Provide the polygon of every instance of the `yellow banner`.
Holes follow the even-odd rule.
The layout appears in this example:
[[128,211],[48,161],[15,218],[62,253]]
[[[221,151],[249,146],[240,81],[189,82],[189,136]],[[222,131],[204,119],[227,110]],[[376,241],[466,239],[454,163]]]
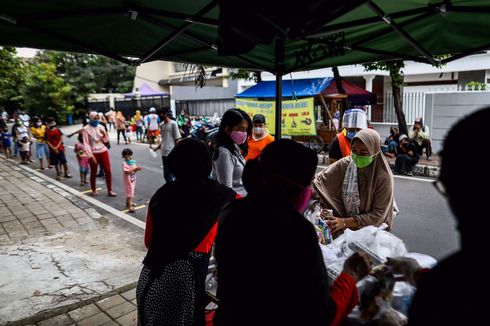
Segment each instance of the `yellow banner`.
[[[314,98],[306,98],[304,99],[282,101],[282,134],[291,136],[298,135],[317,135],[314,114]],[[251,118],[256,114],[263,114],[266,119],[267,128],[271,133],[275,132],[275,101],[261,101],[246,99],[242,99],[236,98],[236,107],[241,109],[248,113]]]

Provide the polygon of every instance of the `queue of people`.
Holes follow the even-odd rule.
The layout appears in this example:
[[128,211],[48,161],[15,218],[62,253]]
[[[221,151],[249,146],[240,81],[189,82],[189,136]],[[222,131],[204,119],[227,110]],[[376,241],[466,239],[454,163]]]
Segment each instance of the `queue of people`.
[[[379,226],[384,223],[392,230],[396,209],[393,174],[383,153],[380,135],[374,130],[363,127],[361,112],[351,111],[345,118],[346,128],[338,135],[337,142],[342,156],[317,175],[317,153],[291,140],[275,140],[267,133],[265,117],[257,115],[251,119],[247,113],[239,109],[230,109],[223,115],[219,130],[210,147],[205,143],[191,138],[183,139],[178,123],[172,120],[170,112],[161,114],[158,132],[166,183],[156,191],[150,201],[146,222],[145,244],[148,249],[137,286],[137,302],[140,325],[204,325],[205,292],[204,281],[214,241],[217,265],[219,306],[214,321],[215,325],[277,324],[284,325],[340,325],[358,302],[356,283],[370,272],[372,263],[367,255],[357,252],[347,259],[340,274],[333,284],[329,284],[325,264],[314,227],[302,214],[314,198],[325,208],[334,211],[326,222],[336,236],[348,229],[354,230],[370,225]],[[431,271],[421,269],[414,261],[400,258],[389,259],[387,263],[419,288],[409,314],[411,324],[434,324],[470,320],[481,311],[482,303],[467,299],[461,311],[456,311],[457,301],[444,299],[444,285],[453,277],[471,274],[462,268],[469,265],[471,252],[482,252],[478,241],[483,235],[483,228],[473,226],[468,217],[481,213],[484,191],[463,191],[472,188],[477,173],[478,185],[484,185],[488,178],[475,170],[470,177],[455,172],[458,167],[458,140],[490,117],[489,107],[468,117],[455,126],[446,139],[442,157],[441,176],[435,185],[448,199],[457,218],[462,238],[462,251],[449,258]],[[90,169],[90,182],[93,195],[99,195],[94,185],[99,164],[105,172],[108,195],[113,197],[107,131],[100,123],[101,117],[97,112],[90,112],[86,125],[79,132],[80,138],[75,150],[79,161],[81,183],[86,184],[87,162]],[[16,123],[16,139],[34,138],[47,145],[51,164],[55,163],[58,178],[71,176],[66,163],[62,134],[53,119],[47,119],[47,129],[35,123],[35,130],[25,130],[23,120]],[[136,173],[143,168],[135,162],[131,149],[121,151],[127,210],[132,212]],[[420,147],[409,142],[406,135],[394,134],[390,142],[398,140],[397,158],[420,154]],[[477,290],[463,285],[453,288],[459,295],[474,298]],[[190,199],[199,207],[198,211],[181,209]],[[252,262],[261,268],[253,274],[244,266]],[[430,142],[422,140],[421,147],[431,154]],[[429,129],[415,128],[419,137]],[[450,307],[454,317],[445,316],[446,307]],[[46,157],[37,155],[41,165]],[[25,152],[23,145],[19,144],[19,152]],[[400,169],[407,167],[400,160]]]

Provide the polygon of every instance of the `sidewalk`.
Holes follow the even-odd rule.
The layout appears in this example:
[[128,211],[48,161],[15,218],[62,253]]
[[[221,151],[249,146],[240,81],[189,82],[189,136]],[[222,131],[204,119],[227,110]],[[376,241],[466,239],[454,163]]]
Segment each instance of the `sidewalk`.
[[[435,178],[439,176],[440,170],[440,157],[437,155],[433,155],[431,161],[428,161],[425,156],[421,157],[417,165],[413,167],[413,172],[414,176],[419,176],[430,177]],[[325,166],[329,164],[328,154],[322,154],[318,154],[318,163]],[[395,164],[395,158],[389,158],[385,156],[393,171]]]
[[102,209],[90,198],[27,167],[0,157],[0,262],[0,325],[136,325],[135,287],[146,251],[143,244],[143,231],[140,223],[129,223],[131,218],[125,219]]

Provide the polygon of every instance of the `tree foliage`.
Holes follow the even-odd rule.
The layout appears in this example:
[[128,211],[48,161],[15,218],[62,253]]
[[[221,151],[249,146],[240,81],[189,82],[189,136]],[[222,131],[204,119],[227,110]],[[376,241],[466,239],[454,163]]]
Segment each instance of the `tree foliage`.
[[236,70],[231,70],[229,74],[232,79],[234,80],[243,79],[247,81],[253,81],[256,83],[258,83],[262,81],[261,74],[261,72],[257,71],[252,71],[243,69],[240,69]]
[[22,104],[22,98],[19,93],[19,89],[24,82],[25,76],[25,68],[23,63],[16,55],[16,49],[11,47],[5,47],[0,49],[0,108],[5,109],[10,113],[21,108]]
[[68,115],[74,110],[72,95],[72,87],[61,77],[57,75],[55,64],[51,63],[30,64],[26,70],[26,79],[20,90],[24,101],[24,108],[32,114],[34,113],[39,116],[49,117],[53,117],[59,122],[66,122]]

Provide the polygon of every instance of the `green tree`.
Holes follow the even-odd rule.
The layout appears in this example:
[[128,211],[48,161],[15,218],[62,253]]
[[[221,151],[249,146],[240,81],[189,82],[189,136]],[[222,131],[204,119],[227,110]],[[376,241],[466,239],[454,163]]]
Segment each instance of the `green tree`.
[[395,61],[375,62],[376,63],[363,64],[366,71],[381,70],[385,70],[389,72],[391,78],[391,82],[393,95],[395,112],[397,117],[398,123],[398,128],[400,133],[408,135],[408,130],[405,115],[403,111],[403,106],[402,87],[404,83],[404,74],[402,70],[405,66],[404,62],[401,60],[393,60]]
[[25,79],[25,68],[23,63],[16,55],[16,49],[11,47],[5,47],[0,49],[0,108],[5,108],[10,113],[22,108],[22,98],[19,90]]
[[53,51],[40,51],[33,62],[38,63],[47,63],[55,65],[57,74],[63,78],[72,88],[71,98],[77,115],[86,108],[88,100],[89,93],[125,93],[131,91],[136,68],[116,61],[103,56],[81,53],[77,53]]
[[262,81],[261,75],[261,71],[253,71],[242,69],[238,69],[236,70],[231,70],[229,74],[232,79],[234,80],[243,79],[247,81],[253,81],[256,83],[258,83]]
[[21,93],[24,100],[24,106],[31,114],[35,112],[37,115],[41,115],[45,117],[53,117],[60,123],[66,122],[68,116],[74,109],[72,97],[72,87],[61,77],[57,74],[55,64],[49,63],[40,63],[38,64],[32,64],[27,67],[26,79],[25,83],[21,88]]

